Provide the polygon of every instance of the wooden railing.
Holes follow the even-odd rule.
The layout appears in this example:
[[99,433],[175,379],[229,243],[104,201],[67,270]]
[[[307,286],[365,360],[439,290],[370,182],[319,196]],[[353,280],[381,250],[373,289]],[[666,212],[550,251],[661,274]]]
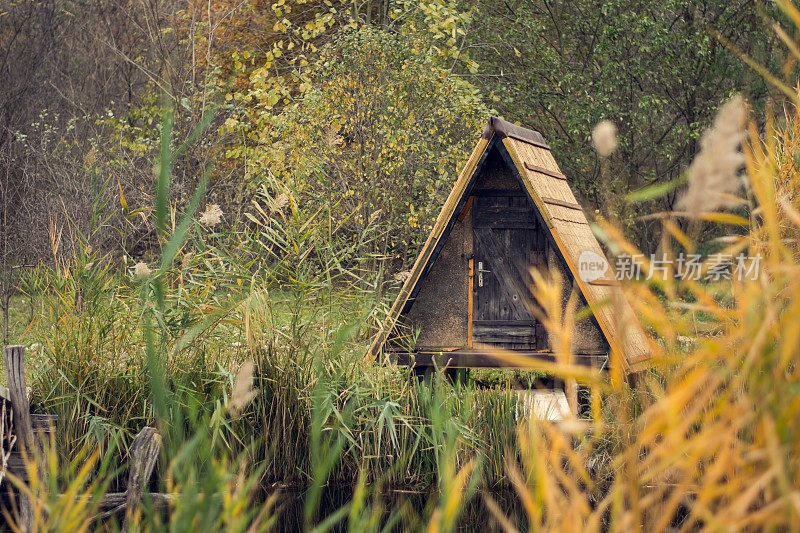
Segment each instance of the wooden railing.
[[[26,532],[34,530],[35,520],[33,505],[26,491],[15,490],[5,474],[11,474],[23,483],[30,485],[28,473],[32,471],[41,476],[45,476],[44,454],[56,429],[57,418],[51,415],[31,414],[25,372],[25,346],[9,346],[4,349],[4,356],[8,385],[7,389],[0,387],[0,480],[3,490],[12,494],[16,509],[8,509],[9,513],[16,516],[16,527]],[[154,427],[145,427],[135,436],[130,449],[130,462],[127,489],[124,493],[107,493],[99,503],[100,513],[95,519],[101,519],[124,512],[126,523],[133,516],[151,477],[161,450],[161,438]],[[166,507],[173,499],[174,495],[153,493],[148,495],[155,507]],[[37,468],[30,469],[30,461],[41,461]],[[37,487],[48,487],[43,479]],[[32,497],[45,497],[34,493]]]

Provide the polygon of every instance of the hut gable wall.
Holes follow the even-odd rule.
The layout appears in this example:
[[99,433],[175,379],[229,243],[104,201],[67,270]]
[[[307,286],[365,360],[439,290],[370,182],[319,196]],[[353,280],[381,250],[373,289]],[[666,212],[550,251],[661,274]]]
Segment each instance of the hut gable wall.
[[493,189],[498,190],[523,192],[521,185],[513,170],[508,166],[499,151],[497,147],[493,147],[488,153],[485,164],[477,177],[474,189]]
[[417,334],[415,347],[467,347],[468,324],[467,320],[468,298],[467,259],[472,242],[472,229],[469,220],[456,220],[448,238],[424,280],[420,289],[404,321],[407,327],[401,329],[409,335]]
[[[573,354],[585,354],[589,355],[604,354],[609,353],[609,345],[596,321],[591,315],[575,321],[571,339],[571,349]],[[588,306],[585,299],[576,285],[568,268],[553,246],[548,249],[547,265],[551,272],[558,271],[563,282],[562,297],[562,313],[566,308],[569,300],[574,291],[578,299],[576,303],[576,315]],[[550,346],[554,345],[555,339],[550,338]]]

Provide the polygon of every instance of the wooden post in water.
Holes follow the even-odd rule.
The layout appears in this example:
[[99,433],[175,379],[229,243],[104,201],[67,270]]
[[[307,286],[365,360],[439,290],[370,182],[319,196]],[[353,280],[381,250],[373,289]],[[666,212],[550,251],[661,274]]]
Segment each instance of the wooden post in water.
[[[16,437],[16,446],[20,447],[23,457],[34,461],[38,455],[29,408],[29,401],[26,387],[25,364],[25,347],[20,345],[6,347],[4,351],[4,357],[13,412],[13,426]],[[19,526],[22,531],[32,531],[34,523],[32,503],[27,495],[20,491],[19,496]]]

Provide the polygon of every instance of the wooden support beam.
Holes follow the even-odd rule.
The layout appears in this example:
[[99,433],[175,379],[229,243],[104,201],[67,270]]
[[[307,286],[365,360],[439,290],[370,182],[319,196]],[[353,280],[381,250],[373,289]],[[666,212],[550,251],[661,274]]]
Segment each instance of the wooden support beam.
[[472,208],[474,201],[474,196],[470,196],[467,200],[459,215],[458,216],[458,220],[463,222],[465,219],[471,215]]
[[[9,394],[11,399],[13,418],[13,427],[16,438],[16,446],[21,448],[23,456],[27,460],[35,460],[40,454],[36,447],[27,394],[25,370],[25,347],[20,345],[8,346],[4,349],[4,360],[6,368]],[[19,528],[24,532],[32,531],[34,526],[33,505],[28,495],[20,491],[19,496]]]
[[[419,367],[458,368],[523,368],[517,365],[510,364],[499,358],[495,354],[477,349],[463,349],[449,352],[390,353],[389,358],[399,365]],[[515,354],[530,358],[532,364],[536,361],[556,362],[555,354],[548,351],[526,351],[514,350]],[[593,360],[608,355],[604,352],[595,354],[574,354],[573,363],[586,366],[591,366]]]

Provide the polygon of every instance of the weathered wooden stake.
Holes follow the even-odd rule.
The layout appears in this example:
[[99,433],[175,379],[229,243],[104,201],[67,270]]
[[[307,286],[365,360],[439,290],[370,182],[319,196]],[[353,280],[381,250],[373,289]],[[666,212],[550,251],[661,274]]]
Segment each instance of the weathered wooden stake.
[[565,382],[565,391],[568,405],[573,416],[577,417],[580,413],[580,409],[578,399],[578,386],[577,381],[573,378],[567,378]]
[[130,467],[126,497],[126,515],[125,519],[126,525],[130,526],[135,512],[138,507],[144,490],[148,484],[160,452],[161,444],[161,438],[154,427],[145,427],[136,435],[131,446],[131,453],[132,459]]
[[[4,358],[8,381],[8,387],[12,403],[14,432],[17,438],[16,445],[20,447],[23,457],[29,460],[34,460],[38,452],[36,445],[30,413],[26,386],[25,367],[25,347],[20,345],[6,347],[4,351]],[[32,531],[34,522],[32,503],[26,494],[20,491],[19,504],[19,525],[22,531]],[[29,479],[29,484],[33,481]]]

